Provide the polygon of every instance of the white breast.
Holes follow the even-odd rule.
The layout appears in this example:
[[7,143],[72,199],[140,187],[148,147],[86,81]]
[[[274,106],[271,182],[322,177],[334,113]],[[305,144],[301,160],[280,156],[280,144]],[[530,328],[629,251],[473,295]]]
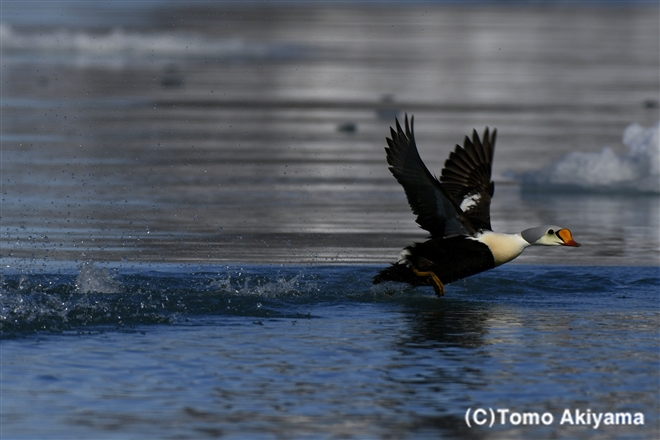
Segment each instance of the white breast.
[[522,238],[519,234],[505,234],[488,231],[484,231],[484,232],[474,238],[474,239],[487,245],[493,255],[496,267],[512,260],[521,254],[526,247],[530,244]]

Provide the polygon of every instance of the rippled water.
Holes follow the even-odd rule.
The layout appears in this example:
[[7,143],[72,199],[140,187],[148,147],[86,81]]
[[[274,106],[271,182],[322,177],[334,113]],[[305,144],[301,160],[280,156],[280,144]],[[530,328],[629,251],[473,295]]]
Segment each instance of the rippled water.
[[[83,266],[78,270],[60,269],[58,273],[37,275],[5,274],[2,286],[3,433],[6,438],[122,438],[145,435],[152,438],[246,437],[307,437],[458,438],[550,436],[617,438],[624,434],[631,438],[648,438],[658,431],[658,290],[660,283],[657,267],[613,267],[606,270],[590,267],[508,266],[450,285],[446,299],[438,300],[430,288],[409,289],[394,283],[376,288],[369,283],[377,267],[210,266],[152,265],[131,268]],[[552,426],[515,426],[509,423],[491,429],[466,427],[464,411],[475,406],[554,414]],[[644,426],[573,426],[559,423],[564,410],[643,413]]]
[[[0,281],[0,438],[530,438],[654,438],[660,434],[658,372],[660,228],[657,190],[658,52],[657,4],[500,5],[409,4],[233,5],[222,2],[43,2],[2,2],[1,250],[3,271]],[[499,135],[494,170],[493,227],[506,233],[545,223],[569,227],[582,248],[529,248],[515,263],[448,286],[447,296],[438,300],[430,288],[370,284],[370,279],[406,245],[425,236],[415,224],[402,191],[387,170],[383,149],[390,124],[405,112],[415,115],[417,139],[423,159],[436,174],[455,143],[474,128],[497,127]],[[478,407],[554,415],[552,424],[467,427],[465,412]],[[565,410],[643,414],[644,425],[591,427],[559,423]]]

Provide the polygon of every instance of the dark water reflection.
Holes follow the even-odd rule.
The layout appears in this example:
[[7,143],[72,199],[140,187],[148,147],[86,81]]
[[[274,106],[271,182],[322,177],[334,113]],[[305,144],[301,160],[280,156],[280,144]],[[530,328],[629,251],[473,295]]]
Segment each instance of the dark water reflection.
[[[571,293],[558,293],[554,299],[548,299],[546,286],[538,297],[530,290],[522,296],[515,292],[498,294],[496,300],[490,291],[488,304],[461,301],[444,302],[442,310],[412,310],[407,319],[409,328],[397,343],[398,356],[394,356],[390,376],[394,383],[408,387],[416,402],[435,413],[429,420],[440,420],[439,414],[452,413],[458,428],[465,427],[465,422],[457,408],[488,408],[552,414],[554,422],[545,428],[539,425],[512,427],[510,421],[501,425],[497,421],[493,429],[476,428],[465,433],[448,430],[453,436],[473,435],[498,438],[552,438],[560,430],[562,436],[574,438],[588,438],[592,435],[576,426],[560,422],[567,408],[571,411],[604,408],[608,411],[635,411],[648,413],[645,425],[649,427],[656,423],[654,413],[658,401],[647,392],[656,386],[635,372],[647,367],[654,372],[657,356],[649,329],[657,327],[657,316],[642,309],[649,306],[641,303],[639,312],[609,309],[618,301],[596,304],[602,292],[584,293],[582,299],[593,305],[590,311],[575,303]],[[611,438],[635,434],[621,426],[602,427],[598,434]],[[470,297],[480,285],[470,285]],[[626,308],[633,305],[626,301]]]

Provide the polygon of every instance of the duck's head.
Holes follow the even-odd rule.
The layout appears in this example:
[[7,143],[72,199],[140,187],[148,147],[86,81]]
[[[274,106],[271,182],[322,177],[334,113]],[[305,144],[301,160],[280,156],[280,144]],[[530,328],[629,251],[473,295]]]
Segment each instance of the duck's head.
[[574,241],[571,233],[569,229],[551,225],[546,225],[528,229],[521,232],[521,237],[531,245],[541,245],[552,246],[557,245],[577,247],[581,245]]

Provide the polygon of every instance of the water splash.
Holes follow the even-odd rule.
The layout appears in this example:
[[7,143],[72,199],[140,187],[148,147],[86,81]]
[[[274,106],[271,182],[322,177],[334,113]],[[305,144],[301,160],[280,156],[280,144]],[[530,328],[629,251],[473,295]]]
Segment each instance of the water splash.
[[636,123],[628,126],[624,131],[622,141],[629,148],[626,154],[617,154],[609,148],[604,148],[600,153],[574,152],[565,155],[552,164],[535,171],[526,173],[520,176],[524,190],[552,190],[561,189],[591,192],[604,192],[641,193],[660,194],[660,145],[659,141],[660,123],[653,127],[645,128]]
[[85,262],[80,267],[78,275],[75,282],[76,290],[81,293],[88,293],[92,292],[101,293],[121,293],[121,284],[111,276],[107,268],[98,268],[91,262]]
[[[343,306],[362,307],[366,304],[389,302],[397,307],[415,304],[421,308],[436,307],[439,301],[445,301],[445,306],[466,301],[482,301],[490,305],[496,297],[501,301],[558,301],[570,304],[588,303],[604,294],[621,296],[622,289],[612,280],[624,280],[628,283],[635,283],[635,290],[657,292],[658,285],[657,270],[651,271],[647,268],[617,268],[606,273],[594,268],[554,268],[512,265],[451,284],[449,294],[442,300],[437,300],[431,288],[413,288],[405,284],[393,283],[388,286],[372,287],[371,280],[378,268],[366,266],[317,267],[313,268],[257,266],[246,268],[228,267],[225,274],[210,266],[199,269],[174,270],[169,266],[125,268],[115,273],[86,262],[77,272],[68,270],[52,273],[5,273],[0,279],[0,338],[16,337],[37,332],[79,332],[130,329],[136,326],[159,324],[184,325],[211,317],[254,317],[258,319],[286,319],[315,318],[318,305],[338,304]],[[579,274],[580,283],[577,287],[572,274]],[[555,280],[567,280],[564,284]]]
[[209,291],[213,292],[262,297],[266,298],[287,297],[293,298],[316,294],[321,291],[317,282],[310,278],[310,275],[305,273],[305,269],[299,269],[297,273],[291,273],[289,270],[284,273],[266,274],[253,274],[247,271],[240,269],[235,269],[233,275],[229,268],[226,268],[226,275],[221,277],[214,278],[208,285]]

